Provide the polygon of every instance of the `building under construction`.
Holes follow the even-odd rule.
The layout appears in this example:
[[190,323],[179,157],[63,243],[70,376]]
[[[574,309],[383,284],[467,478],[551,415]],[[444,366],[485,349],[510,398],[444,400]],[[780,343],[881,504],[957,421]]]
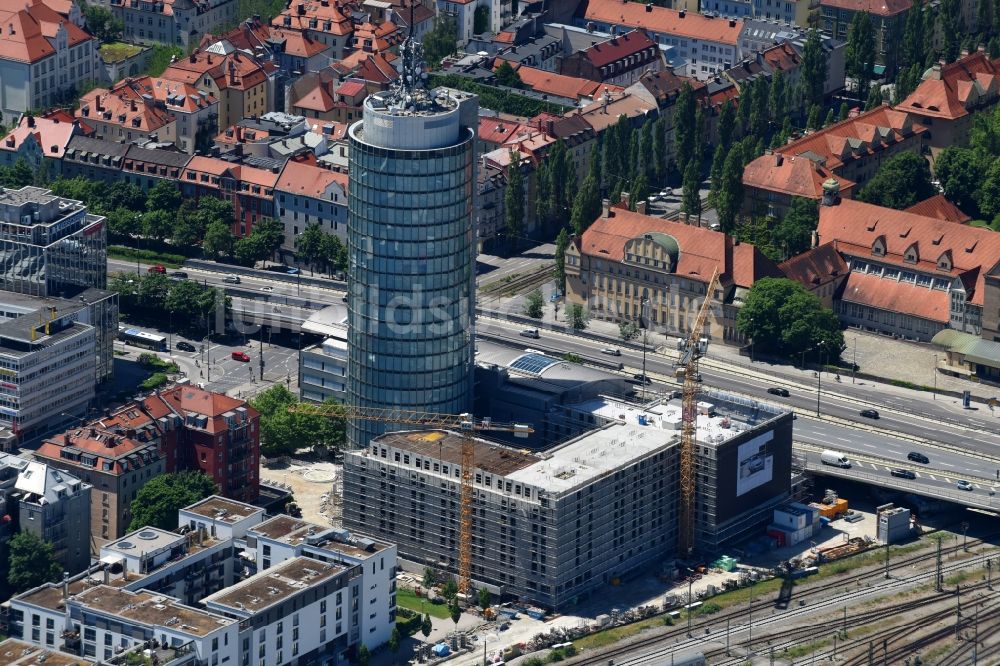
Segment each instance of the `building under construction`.
[[[643,406],[600,398],[568,408],[597,427],[584,434],[544,451],[530,452],[475,438],[471,544],[471,585],[550,608],[564,607],[602,584],[614,582],[672,556],[676,550],[679,493],[678,464],[682,421],[680,399],[659,400]],[[461,516],[461,474],[463,434],[448,430],[389,433],[373,440],[367,448],[346,452],[344,472],[344,527],[397,542],[399,557],[417,571],[426,566],[454,573],[458,571]],[[706,555],[768,524],[773,507],[789,497],[792,415],[772,405],[714,391],[699,394],[696,445],[695,551]]]

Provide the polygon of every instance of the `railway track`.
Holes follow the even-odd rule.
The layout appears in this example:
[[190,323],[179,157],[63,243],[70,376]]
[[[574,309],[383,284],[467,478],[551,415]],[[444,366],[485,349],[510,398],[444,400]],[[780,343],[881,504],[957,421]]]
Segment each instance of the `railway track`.
[[[774,609],[774,595],[768,595],[748,606],[741,604],[738,609],[711,615],[692,621],[690,638],[686,626],[629,643],[629,651],[650,647],[652,652],[625,661],[615,660],[617,666],[647,663],[674,651],[696,648],[702,644],[706,635],[717,637],[718,631],[705,633],[706,628],[723,626],[736,620],[742,624],[730,629],[737,632],[747,631],[744,620]],[[826,583],[800,590],[793,598],[799,602],[799,607],[753,620],[754,630],[816,612],[818,608],[838,608],[873,592],[871,586],[860,587],[865,580],[885,575],[880,569],[835,579]],[[942,566],[942,575],[978,564],[984,563],[986,559],[998,555],[1000,551],[992,551]],[[891,583],[878,586],[881,592],[900,588],[923,578],[934,579],[932,570],[907,577],[894,577]],[[573,664],[605,666],[615,649],[592,655],[584,655]],[[891,561],[891,568],[895,569],[935,556],[935,552],[925,553]],[[840,592],[835,598],[815,601],[805,605],[804,600],[832,591]],[[958,544],[941,550],[942,558],[957,552],[964,546]],[[974,540],[969,543],[969,548],[982,544],[984,540]]]
[[553,279],[555,272],[554,265],[523,275],[519,275],[508,281],[500,279],[479,289],[480,295],[484,297],[505,297],[519,294],[540,286]]

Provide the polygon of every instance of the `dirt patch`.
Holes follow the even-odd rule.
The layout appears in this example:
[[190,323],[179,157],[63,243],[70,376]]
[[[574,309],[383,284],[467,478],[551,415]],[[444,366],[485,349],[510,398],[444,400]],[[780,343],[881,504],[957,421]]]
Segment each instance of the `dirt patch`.
[[290,487],[304,519],[322,525],[341,526],[342,522],[342,466],[328,461],[315,461],[292,459],[287,466],[276,468],[261,467],[261,479],[273,483],[285,484]]

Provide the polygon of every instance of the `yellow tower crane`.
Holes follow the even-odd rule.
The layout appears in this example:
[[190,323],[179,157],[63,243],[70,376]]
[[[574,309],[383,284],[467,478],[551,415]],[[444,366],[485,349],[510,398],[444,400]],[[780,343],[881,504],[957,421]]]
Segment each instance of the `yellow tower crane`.
[[289,408],[294,412],[319,416],[458,430],[463,434],[461,456],[459,554],[458,588],[460,593],[469,597],[472,561],[473,495],[473,477],[475,465],[474,443],[469,433],[485,431],[513,432],[515,437],[526,437],[535,431],[530,425],[496,422],[489,418],[477,419],[470,413],[455,415],[390,408],[356,407],[344,404],[326,403],[317,405],[301,403]]
[[719,280],[717,268],[708,283],[705,298],[698,312],[688,338],[682,346],[682,354],[677,363],[685,368],[682,403],[682,436],[680,454],[680,506],[678,532],[678,553],[683,557],[690,557],[694,547],[694,507],[696,496],[696,477],[694,467],[694,451],[696,432],[697,410],[697,398],[699,379],[699,359],[706,353],[708,341],[702,334]]

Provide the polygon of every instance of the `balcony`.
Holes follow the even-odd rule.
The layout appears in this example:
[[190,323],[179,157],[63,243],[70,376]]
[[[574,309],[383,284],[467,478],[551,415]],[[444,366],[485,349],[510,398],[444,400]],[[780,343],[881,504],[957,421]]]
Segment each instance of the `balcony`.
[[[151,661],[159,666],[170,663],[174,666],[184,666],[197,663],[197,655],[195,651],[193,641],[176,648],[160,646],[157,640],[153,639],[144,643],[129,651],[120,653],[106,662],[114,666],[123,666],[134,663],[143,663],[141,657],[146,656],[145,651],[149,649]],[[135,661],[138,655],[140,661]]]

